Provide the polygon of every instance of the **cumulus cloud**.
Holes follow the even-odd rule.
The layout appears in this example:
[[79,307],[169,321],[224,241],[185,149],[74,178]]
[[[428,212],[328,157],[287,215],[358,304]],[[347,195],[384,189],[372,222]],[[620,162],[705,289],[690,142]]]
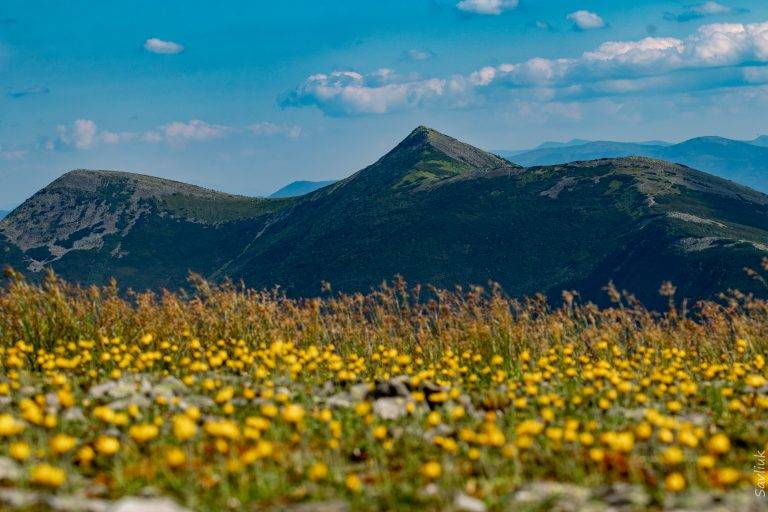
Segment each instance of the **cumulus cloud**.
[[573,22],[575,29],[583,31],[602,28],[606,26],[605,21],[596,13],[586,10],[578,10],[567,15],[567,19]]
[[94,121],[87,119],[78,119],[70,126],[61,125],[57,126],[57,140],[60,146],[74,147],[77,149],[91,149],[97,141],[97,127]]
[[346,115],[381,114],[396,110],[404,110],[436,103],[442,98],[455,99],[465,87],[465,80],[460,77],[453,79],[434,78],[430,79],[420,79],[396,77],[389,70],[383,69],[367,75],[352,71],[334,71],[327,74],[323,73],[310,76],[300,86],[281,101],[283,107],[294,107],[314,105],[320,108],[329,115]]
[[463,0],[456,4],[456,6],[459,10],[478,14],[491,15],[498,15],[505,11],[517,8],[519,4],[519,0]]
[[522,62],[483,67],[467,75],[426,78],[403,76],[387,69],[365,74],[354,71],[335,71],[310,76],[281,102],[287,107],[315,106],[331,116],[377,114],[426,107],[460,107],[484,101],[504,91],[538,101],[642,93],[680,89],[747,85],[763,76],[757,70],[743,71],[742,67],[761,68],[768,64],[768,22],[749,24],[706,24],[685,39],[650,37],[634,41],[609,41],[575,58],[535,58]]
[[702,3],[690,6],[678,14],[672,13],[667,13],[664,18],[680,22],[685,22],[709,16],[712,16],[735,13],[737,10],[712,0]]
[[301,136],[302,128],[297,125],[281,125],[270,122],[260,122],[248,126],[247,129],[253,135],[262,137],[279,136],[283,136],[291,139],[295,139]]
[[176,54],[180,53],[185,49],[182,45],[172,41],[167,41],[156,38],[151,38],[146,40],[143,46],[146,51],[158,54]]

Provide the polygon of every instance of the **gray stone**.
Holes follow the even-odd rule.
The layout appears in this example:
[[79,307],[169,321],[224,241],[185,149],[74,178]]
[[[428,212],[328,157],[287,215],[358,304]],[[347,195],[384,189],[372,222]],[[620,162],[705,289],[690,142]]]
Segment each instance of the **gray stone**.
[[15,482],[22,478],[22,472],[18,464],[13,460],[7,457],[0,456],[0,481],[6,481]]
[[531,506],[547,506],[549,511],[572,512],[580,511],[590,497],[590,491],[588,488],[574,485],[555,482],[531,482],[524,485],[514,494],[513,500],[516,505]]
[[188,509],[184,508],[169,498],[152,498],[130,497],[125,497],[111,504],[106,512],[188,512]]
[[384,398],[379,398],[373,402],[373,413],[383,419],[390,420],[394,420],[407,415],[407,407],[408,399],[401,397],[386,397]]
[[350,394],[346,392],[339,392],[327,398],[326,402],[327,406],[334,408],[348,408],[352,406],[352,398]]
[[119,381],[107,381],[96,385],[90,388],[89,395],[94,398],[104,398],[108,397],[114,399],[125,398],[132,395],[136,392],[136,388],[134,384],[121,380]]
[[457,511],[466,512],[486,512],[487,508],[484,502],[476,498],[470,496],[460,491],[455,497],[454,502],[454,507]]
[[348,392],[352,400],[358,402],[366,399],[369,393],[371,388],[370,384],[366,383],[359,383],[351,386]]
[[70,422],[76,422],[85,421],[86,418],[81,408],[77,407],[73,407],[65,410],[62,414],[62,420]]
[[15,508],[30,507],[38,503],[40,499],[38,493],[16,489],[0,489],[0,503],[3,503]]
[[80,496],[68,495],[61,495],[59,496],[51,496],[47,501],[48,506],[55,511],[68,512],[107,512],[109,504],[106,500],[92,499]]

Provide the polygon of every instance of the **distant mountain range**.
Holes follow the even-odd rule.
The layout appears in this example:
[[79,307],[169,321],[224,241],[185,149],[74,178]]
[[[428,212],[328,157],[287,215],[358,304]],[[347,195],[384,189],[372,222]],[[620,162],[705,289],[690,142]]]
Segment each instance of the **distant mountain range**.
[[650,305],[664,304],[657,291],[665,279],[677,284],[680,297],[704,298],[731,287],[766,294],[742,269],[756,266],[768,252],[768,195],[678,164],[642,157],[603,159],[526,169],[430,129],[421,126],[377,162],[343,180],[303,196],[283,199],[258,199],[226,194],[167,180],[128,173],[80,170],[69,172],[34,195],[0,222],[0,262],[25,270],[34,277],[50,267],[67,279],[104,285],[114,275],[122,285],[140,289],[183,286],[190,270],[215,280],[229,277],[254,287],[280,287],[292,296],[311,296],[320,293],[322,282],[329,282],[336,291],[365,291],[399,273],[409,281],[446,287],[497,281],[513,296],[542,292],[556,298],[563,289],[578,289],[587,299],[604,299],[602,287],[612,280]]
[[295,197],[304,195],[336,182],[336,180],[330,180],[326,181],[295,181],[281,188],[269,196],[271,198],[280,198]]
[[676,144],[655,141],[639,143],[576,140],[565,143],[546,143],[533,150],[527,151],[498,151],[497,153],[527,167],[552,165],[575,161],[632,156],[643,156],[671,161],[695,168],[751,187],[764,192],[768,192],[768,136],[762,136],[750,141],[739,141],[718,137],[699,137]]
[[0,210],[0,219],[2,219],[8,215],[9,211],[4,210]]

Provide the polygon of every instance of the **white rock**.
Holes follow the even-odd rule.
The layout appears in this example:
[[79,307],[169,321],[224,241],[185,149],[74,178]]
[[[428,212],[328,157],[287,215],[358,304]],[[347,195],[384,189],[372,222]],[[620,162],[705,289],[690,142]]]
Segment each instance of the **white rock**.
[[457,511],[466,512],[486,512],[487,507],[483,501],[460,492],[455,497],[454,502],[454,506]]

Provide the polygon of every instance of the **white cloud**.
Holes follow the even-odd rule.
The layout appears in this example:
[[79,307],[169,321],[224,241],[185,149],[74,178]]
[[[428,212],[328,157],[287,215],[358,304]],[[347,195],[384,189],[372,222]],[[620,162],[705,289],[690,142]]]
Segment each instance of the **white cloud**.
[[567,19],[574,23],[574,28],[581,30],[591,30],[605,27],[606,23],[599,15],[593,12],[585,10],[579,10],[568,14]]
[[492,15],[500,15],[503,11],[517,8],[519,4],[519,0],[462,0],[455,6],[460,10],[479,14]]
[[157,38],[151,38],[146,40],[143,46],[146,51],[159,54],[176,54],[180,53],[184,50],[183,46],[175,42],[162,40]]
[[167,143],[174,145],[181,145],[189,141],[204,141],[221,138],[237,130],[226,126],[212,124],[196,119],[187,122],[179,121],[173,122],[148,131],[140,132],[125,131],[119,132],[99,130],[95,122],[87,119],[78,119],[70,126],[61,125],[57,126],[57,138],[46,142],[45,147],[51,150],[59,148],[73,148],[81,150],[85,150],[93,148],[100,144],[115,145],[128,142]]
[[112,145],[135,140],[140,136],[133,132],[118,132],[104,131],[100,132],[98,137],[101,142]]
[[286,106],[316,105],[331,115],[381,114],[396,110],[403,110],[417,107],[449,95],[454,85],[450,80],[440,79],[405,79],[395,82],[387,81],[387,71],[379,70],[369,75],[365,75],[352,71],[335,71],[328,74],[318,74],[311,76],[281,103]]
[[258,122],[247,127],[247,130],[255,136],[284,136],[291,139],[299,138],[302,132],[302,127],[295,125],[280,125],[269,122]]
[[425,50],[411,49],[406,52],[407,59],[414,61],[423,61],[428,60],[434,57],[434,55],[431,51]]
[[7,150],[1,147],[0,148],[0,158],[4,160],[19,160],[24,158],[27,154],[27,150]]
[[177,121],[161,127],[161,131],[164,136],[165,140],[173,142],[189,140],[202,141],[221,138],[225,136],[231,129],[220,125],[213,125],[197,119],[194,119],[188,122]]
[[678,14],[672,13],[668,13],[664,16],[667,19],[680,22],[685,22],[705,17],[729,14],[746,11],[743,9],[735,9],[712,0],[690,6]]
[[609,41],[575,58],[535,58],[522,62],[483,67],[467,75],[426,78],[403,76],[386,69],[367,74],[351,71],[337,71],[312,75],[282,101],[283,106],[316,106],[330,116],[376,114],[426,107],[460,107],[501,98],[503,102],[515,97],[524,97],[534,101],[544,101],[625,94],[643,94],[655,91],[702,89],[753,83],[761,79],[763,74],[755,70],[745,72],[741,68],[746,65],[757,69],[768,65],[768,22],[749,24],[706,24],[685,39],[650,37],[634,41]]
[[87,119],[77,119],[70,127],[62,125],[57,126],[58,141],[61,145],[68,146],[72,146],[78,149],[90,149],[97,141],[97,127],[94,121]]
[[701,4],[693,7],[691,11],[704,15],[709,15],[729,13],[731,12],[731,8],[717,2],[713,1],[708,1]]

